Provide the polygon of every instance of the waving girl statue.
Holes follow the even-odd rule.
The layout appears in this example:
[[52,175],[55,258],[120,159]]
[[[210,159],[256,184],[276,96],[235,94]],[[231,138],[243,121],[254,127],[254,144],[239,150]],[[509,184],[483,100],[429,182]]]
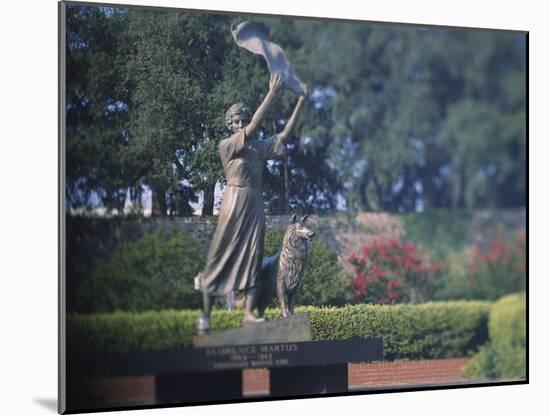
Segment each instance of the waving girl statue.
[[282,156],[285,150],[284,143],[295,123],[305,98],[305,94],[299,96],[296,106],[283,131],[263,140],[256,139],[255,133],[273,100],[280,90],[283,83],[282,76],[276,73],[271,76],[268,93],[252,117],[248,108],[243,103],[236,103],[229,108],[226,114],[226,123],[232,134],[229,138],[222,140],[219,145],[219,152],[227,184],[221,205],[218,222],[208,253],[206,266],[200,280],[203,294],[203,308],[198,321],[198,334],[207,334],[210,330],[210,321],[211,307],[214,299],[236,290],[246,291],[245,304],[244,324],[264,321],[253,314],[258,292],[258,280],[264,249],[265,218],[262,191],[262,173],[267,160]]

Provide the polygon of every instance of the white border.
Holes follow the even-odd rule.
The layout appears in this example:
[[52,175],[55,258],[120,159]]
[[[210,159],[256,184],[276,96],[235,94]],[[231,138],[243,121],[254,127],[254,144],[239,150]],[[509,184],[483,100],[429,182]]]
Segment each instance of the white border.
[[[0,82],[2,147],[0,169],[0,230],[2,237],[1,281],[2,355],[3,400],[0,404],[3,413],[54,413],[43,402],[55,402],[57,390],[57,75],[57,5],[55,0],[13,0],[2,4],[0,31],[2,58]],[[530,227],[531,312],[530,385],[376,395],[217,406],[193,407],[118,413],[237,414],[242,415],[263,413],[322,413],[365,412],[381,414],[450,414],[481,413],[516,414],[547,405],[541,400],[547,392],[548,361],[547,330],[548,276],[546,272],[548,215],[543,207],[549,205],[545,167],[548,151],[547,102],[549,64],[548,60],[549,32],[545,8],[528,2],[463,0],[459,2],[390,0],[365,2],[346,0],[331,2],[279,0],[267,3],[238,0],[141,1],[131,3],[161,6],[329,17],[526,30],[530,30],[530,223],[536,225]]]

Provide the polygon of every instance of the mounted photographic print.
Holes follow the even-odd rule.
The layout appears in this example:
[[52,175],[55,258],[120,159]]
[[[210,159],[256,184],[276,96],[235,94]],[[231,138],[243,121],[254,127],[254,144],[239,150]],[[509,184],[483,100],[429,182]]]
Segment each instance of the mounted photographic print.
[[205,11],[62,1],[59,5],[60,79],[60,334],[59,411],[64,413],[314,397],[380,392],[527,383],[527,253],[526,249],[527,77],[528,32]]

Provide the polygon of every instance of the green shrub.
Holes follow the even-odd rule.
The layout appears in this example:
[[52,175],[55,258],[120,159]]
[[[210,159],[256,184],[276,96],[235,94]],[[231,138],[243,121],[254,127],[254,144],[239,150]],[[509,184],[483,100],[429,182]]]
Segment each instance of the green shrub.
[[359,305],[333,309],[318,309],[310,311],[312,329],[315,340],[332,340],[365,337],[382,337],[384,341],[384,356],[386,360],[403,359],[442,358],[468,355],[487,339],[487,320],[490,304],[482,302],[442,302],[414,305],[406,304],[389,306],[371,305]]
[[[349,283],[339,267],[337,255],[324,243],[319,240],[313,240],[308,254],[307,263],[297,300],[297,305],[327,306],[340,306],[349,302]],[[284,230],[266,231],[264,250],[264,257],[275,255],[281,248],[284,235]]]
[[496,358],[494,350],[488,345],[483,345],[475,355],[471,358],[463,369],[465,376],[474,379],[495,379],[498,377],[495,371],[495,360]]
[[471,359],[465,369],[465,374],[469,377],[476,379],[510,379],[525,378],[526,372],[526,313],[525,296],[521,294],[514,294],[503,297],[491,307],[489,321],[489,334],[490,342],[482,347],[478,353]]
[[477,298],[485,298],[493,301],[507,294],[521,291],[525,289],[526,281],[526,236],[524,231],[519,231],[514,238],[507,238],[501,230],[491,231],[492,237],[486,247],[476,247],[473,257],[469,261],[467,274],[469,290]]
[[122,231],[121,221],[117,218],[91,218],[66,215],[66,290],[67,308],[72,312],[79,312],[86,313],[99,311],[96,307],[97,299],[93,297],[95,286],[92,271],[94,262],[100,259],[105,260],[109,259],[114,247],[120,242]]
[[112,311],[116,310],[137,311],[201,307],[202,301],[200,293],[194,289],[193,278],[203,268],[205,259],[200,244],[183,232],[168,234],[159,231],[145,235],[138,240],[122,242],[114,248],[110,259],[96,261],[92,274],[93,278],[86,294],[95,302],[95,311]]
[[[384,356],[386,360],[458,357],[468,355],[487,340],[487,321],[490,304],[483,302],[450,302],[446,303],[429,303],[418,305],[359,305],[336,308],[297,307],[296,312],[309,312],[312,335],[314,341],[347,339],[382,336],[384,343]],[[71,314],[67,318],[68,348],[69,353],[101,351],[156,350],[191,346],[196,331],[195,326],[199,310],[169,310],[139,313],[117,312],[109,314],[81,315]],[[212,315],[213,331],[241,326],[242,310],[233,311],[215,310]],[[270,319],[278,318],[278,310],[268,309],[265,314]]]
[[451,210],[447,209],[429,209],[419,213],[411,213],[399,215],[404,224],[406,234],[408,239],[413,241],[417,244],[428,248],[433,255],[435,260],[445,260],[449,252],[453,252],[458,250],[462,250],[468,242],[468,234],[473,215],[470,211],[455,209]]
[[526,260],[525,231],[522,224],[521,212],[513,213],[515,219],[511,220],[511,213],[505,210],[473,211],[458,209],[430,209],[420,213],[399,214],[404,225],[407,238],[430,252],[434,260],[446,263],[446,271],[442,279],[442,283],[432,299],[439,300],[465,299],[494,301],[506,294],[517,292],[525,289],[526,273],[525,274]]

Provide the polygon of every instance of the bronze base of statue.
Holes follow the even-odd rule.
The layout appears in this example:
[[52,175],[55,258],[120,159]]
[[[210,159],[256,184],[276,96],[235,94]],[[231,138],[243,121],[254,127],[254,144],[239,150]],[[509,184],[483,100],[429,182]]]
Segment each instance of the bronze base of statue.
[[279,343],[285,343],[311,341],[311,333],[309,317],[308,313],[299,313],[286,318],[255,323],[253,324],[247,324],[239,328],[218,331],[210,334],[200,335],[194,338],[194,347],[212,347]]

